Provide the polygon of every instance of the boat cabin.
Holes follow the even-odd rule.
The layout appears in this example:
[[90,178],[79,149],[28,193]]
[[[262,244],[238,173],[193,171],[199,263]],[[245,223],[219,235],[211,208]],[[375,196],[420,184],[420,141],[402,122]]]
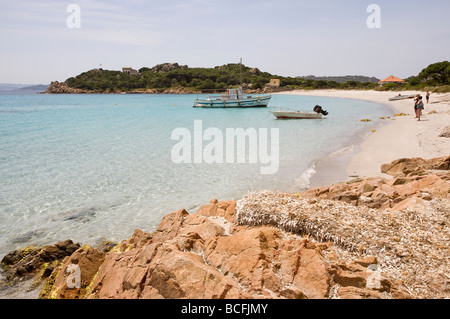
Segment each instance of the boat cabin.
[[226,94],[221,95],[222,100],[228,100],[243,99],[243,94],[241,90],[242,89],[228,89]]

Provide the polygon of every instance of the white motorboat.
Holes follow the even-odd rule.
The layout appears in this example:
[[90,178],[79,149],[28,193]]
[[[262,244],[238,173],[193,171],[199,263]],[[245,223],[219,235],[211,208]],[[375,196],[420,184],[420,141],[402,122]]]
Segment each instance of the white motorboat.
[[321,106],[317,105],[314,108],[314,112],[305,111],[289,110],[275,110],[269,111],[278,119],[322,119],[324,115],[325,116],[328,115],[328,112],[323,110]]
[[302,111],[270,111],[273,115],[279,119],[320,119],[324,116],[323,115],[319,113]]

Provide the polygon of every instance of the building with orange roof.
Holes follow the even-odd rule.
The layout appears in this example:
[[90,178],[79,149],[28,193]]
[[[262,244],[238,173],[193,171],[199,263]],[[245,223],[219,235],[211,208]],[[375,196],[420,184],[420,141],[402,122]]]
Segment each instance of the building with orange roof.
[[385,79],[380,81],[379,84],[382,85],[390,83],[394,83],[401,84],[407,83],[404,80],[394,76],[395,75],[392,75]]

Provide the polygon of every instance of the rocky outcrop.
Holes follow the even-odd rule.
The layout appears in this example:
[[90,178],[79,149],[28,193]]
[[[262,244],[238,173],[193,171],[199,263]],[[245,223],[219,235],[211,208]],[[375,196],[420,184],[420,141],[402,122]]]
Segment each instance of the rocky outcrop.
[[396,160],[389,164],[385,164],[381,166],[381,172],[387,174],[391,175],[395,177],[401,177],[405,176],[407,177],[424,175],[431,170],[435,170],[450,171],[450,156],[445,156],[447,157],[436,158],[425,160],[421,158],[403,159]]
[[435,198],[450,198],[450,156],[428,160],[424,160],[420,158],[397,160],[389,164],[382,165],[381,172],[394,176],[392,179],[376,178],[358,179],[348,182],[325,187],[314,188],[300,194],[300,197],[314,199],[327,199],[341,201],[357,206],[365,206],[372,208],[388,209],[392,211],[397,211],[405,209],[412,205],[421,205],[425,201],[429,201]]
[[156,73],[165,73],[169,72],[173,70],[183,69],[187,69],[189,67],[186,65],[181,65],[181,66],[177,63],[165,63],[157,65],[150,69],[151,72]]
[[45,94],[107,94],[167,94],[192,94],[196,93],[200,94],[202,92],[182,87],[165,89],[151,89],[128,91],[124,92],[118,91],[111,91],[107,92],[97,91],[84,90],[80,89],[75,89],[68,86],[67,83],[63,82],[53,81],[44,93]]
[[[401,290],[384,276],[372,287],[370,281],[374,273],[369,266],[376,262],[376,257],[367,257],[351,261],[340,259],[331,242],[314,242],[311,238],[301,237],[272,226],[252,227],[240,226],[235,223],[236,205],[235,201],[221,202],[213,199],[210,204],[201,207],[195,215],[182,210],[167,215],[153,234],[136,230],[131,238],[124,241],[107,253],[88,247],[82,247],[56,267],[41,294],[41,298],[68,298],[107,299],[111,298],[130,299],[142,298],[159,299],[247,299],[259,298],[320,299],[333,297],[348,298],[410,298],[410,295]],[[68,266],[77,264],[81,270],[81,287],[72,289],[67,288]]]
[[255,75],[260,75],[261,73],[261,71],[257,68],[250,68],[248,72],[250,73],[248,74]]
[[[55,299],[78,299],[84,296],[90,284],[94,278],[99,268],[105,259],[105,252],[85,245],[77,250],[71,255],[66,257],[59,265],[54,268],[46,284],[42,289],[40,296],[43,297]],[[68,267],[71,265],[77,265],[80,270],[80,287],[69,285],[70,279],[68,278],[72,272]]]
[[57,243],[53,245],[48,245],[40,248],[32,247],[11,251],[2,259],[1,264],[2,268],[6,271],[6,285],[14,284],[19,279],[30,278],[41,272],[38,279],[43,278],[47,278],[52,272],[56,264],[57,264],[64,258],[73,254],[80,246],[80,244],[71,242],[73,240],[65,240],[67,241]]
[[53,81],[43,94],[81,94],[94,93],[92,92],[87,90],[77,89],[72,88],[68,86],[66,82],[63,82]]
[[446,126],[443,130],[439,136],[439,137],[450,138],[450,126]]

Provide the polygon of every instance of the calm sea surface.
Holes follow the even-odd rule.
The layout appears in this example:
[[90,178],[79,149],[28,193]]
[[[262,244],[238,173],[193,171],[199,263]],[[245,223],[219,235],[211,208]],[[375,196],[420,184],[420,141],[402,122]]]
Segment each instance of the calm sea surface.
[[[352,100],[284,95],[274,95],[269,105],[309,111],[318,103],[330,113],[324,120],[277,120],[265,109],[196,109],[192,107],[197,95],[0,95],[0,258],[13,249],[30,245],[48,244],[69,238],[77,242],[94,245],[104,239],[120,241],[129,237],[136,228],[153,232],[165,214],[184,208],[191,213],[214,197],[220,200],[239,199],[250,191],[271,189],[297,193],[308,185],[311,168],[316,161],[355,142],[357,138],[369,133],[373,126],[380,124],[379,117],[392,115],[386,107],[374,103]],[[270,128],[278,128],[280,148],[278,174],[262,175],[260,170],[263,164],[176,164],[171,159],[172,148],[178,143],[170,138],[176,128],[185,128],[194,133],[194,123],[197,119],[202,121],[203,130],[216,127],[225,134],[227,128],[267,128],[270,137]],[[373,119],[370,123],[360,122],[366,118]]]

